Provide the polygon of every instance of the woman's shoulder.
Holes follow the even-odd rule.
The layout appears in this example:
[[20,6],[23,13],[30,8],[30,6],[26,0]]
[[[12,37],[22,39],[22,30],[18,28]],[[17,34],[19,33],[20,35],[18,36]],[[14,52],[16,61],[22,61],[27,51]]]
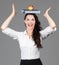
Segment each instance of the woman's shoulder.
[[25,33],[25,29],[24,31],[18,31],[18,34],[22,34],[21,35]]

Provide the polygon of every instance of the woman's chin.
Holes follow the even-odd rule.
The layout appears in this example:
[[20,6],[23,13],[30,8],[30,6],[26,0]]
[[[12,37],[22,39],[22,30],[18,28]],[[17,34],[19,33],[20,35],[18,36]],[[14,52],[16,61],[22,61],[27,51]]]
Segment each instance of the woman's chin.
[[33,27],[28,27],[28,29],[33,30]]

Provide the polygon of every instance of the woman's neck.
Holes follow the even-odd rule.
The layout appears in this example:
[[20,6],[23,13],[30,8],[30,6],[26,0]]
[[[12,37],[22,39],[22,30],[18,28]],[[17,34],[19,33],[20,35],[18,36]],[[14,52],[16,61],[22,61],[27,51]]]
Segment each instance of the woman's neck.
[[27,29],[26,30],[27,34],[31,37],[32,36],[33,30]]

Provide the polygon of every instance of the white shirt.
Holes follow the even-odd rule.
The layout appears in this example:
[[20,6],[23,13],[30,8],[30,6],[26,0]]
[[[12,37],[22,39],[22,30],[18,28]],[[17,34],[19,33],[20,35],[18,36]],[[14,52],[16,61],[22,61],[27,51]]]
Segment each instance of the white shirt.
[[[40,50],[35,46],[34,45],[35,43],[33,39],[31,38],[33,37],[28,38],[30,37],[26,34],[26,30],[24,31],[18,32],[20,31],[16,31],[8,27],[9,28],[7,28],[1,31],[4,33],[8,35],[14,39],[17,39],[19,43],[21,51],[21,59],[33,59],[40,58]],[[53,29],[49,26],[44,29],[40,31],[41,37],[40,36],[41,40],[41,41],[47,38],[47,37],[55,31],[58,29],[54,28],[56,29]],[[41,42],[41,43],[42,43],[43,42]]]

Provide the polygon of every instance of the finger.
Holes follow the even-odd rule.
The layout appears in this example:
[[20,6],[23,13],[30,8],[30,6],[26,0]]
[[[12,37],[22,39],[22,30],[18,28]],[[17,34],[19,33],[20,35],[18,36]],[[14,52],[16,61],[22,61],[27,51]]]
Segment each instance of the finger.
[[14,3],[12,3],[12,8],[14,8]]
[[46,10],[48,11],[52,8],[50,7]]

